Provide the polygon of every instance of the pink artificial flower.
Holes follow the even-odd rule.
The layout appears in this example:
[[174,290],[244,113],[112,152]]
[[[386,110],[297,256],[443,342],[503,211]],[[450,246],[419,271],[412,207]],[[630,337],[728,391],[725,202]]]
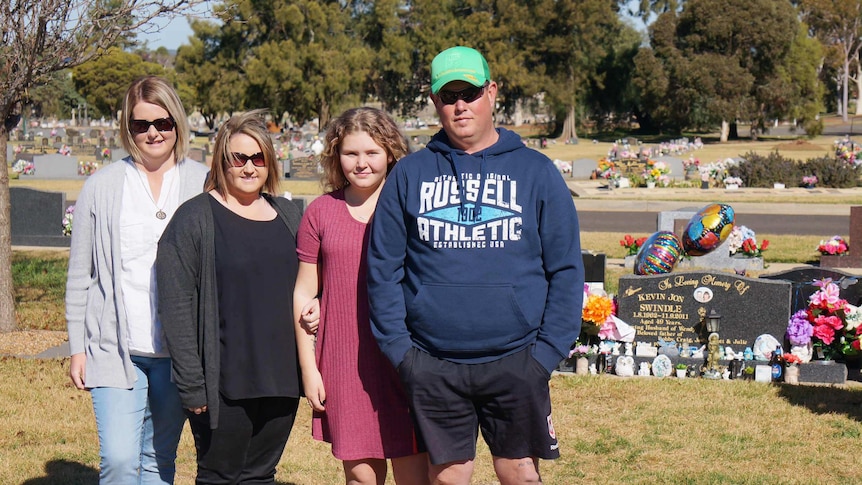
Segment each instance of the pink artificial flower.
[[835,330],[839,330],[843,329],[844,325],[842,320],[838,317],[834,315],[827,316],[823,315],[819,315],[815,320],[815,326],[827,326]]
[[840,298],[840,288],[829,279],[825,279],[815,283],[815,285],[822,287],[810,297],[810,304],[822,308],[834,308],[844,305],[839,305],[842,300]]
[[816,325],[813,329],[813,337],[821,340],[824,344],[829,345],[833,342],[835,335],[835,331],[831,326],[827,325]]
[[615,340],[618,334],[616,326],[615,321],[611,315],[605,322],[601,327],[599,331],[598,336],[601,340]]

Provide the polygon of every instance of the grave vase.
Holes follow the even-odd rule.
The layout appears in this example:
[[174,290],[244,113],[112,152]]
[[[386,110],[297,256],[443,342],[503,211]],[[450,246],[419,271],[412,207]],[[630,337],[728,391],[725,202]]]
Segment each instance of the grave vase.
[[785,383],[793,385],[798,384],[799,366],[795,364],[788,364],[785,373]]
[[589,375],[589,361],[587,357],[583,356],[577,358],[575,362],[575,371],[576,375]]
[[646,184],[647,188],[650,189],[654,189],[656,185],[656,183],[651,181],[648,181]]

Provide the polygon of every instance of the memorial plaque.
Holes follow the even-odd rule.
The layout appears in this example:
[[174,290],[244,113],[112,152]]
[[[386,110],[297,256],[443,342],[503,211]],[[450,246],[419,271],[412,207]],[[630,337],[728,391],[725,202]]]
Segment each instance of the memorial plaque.
[[753,347],[755,339],[762,334],[769,334],[783,341],[790,312],[791,283],[787,281],[749,278],[721,272],[683,272],[649,276],[626,275],[619,279],[618,317],[636,329],[635,341],[646,342],[670,341],[700,347],[706,340],[706,317],[712,309],[720,314],[720,344],[741,352],[745,347]]
[[792,286],[791,295],[791,314],[801,309],[807,308],[809,297],[819,289],[813,283],[817,280],[828,278],[837,283],[840,289],[839,297],[856,306],[862,305],[862,280],[862,276],[848,273],[838,270],[814,267],[799,267],[791,270],[759,276],[761,278],[775,280],[784,280],[790,282]]
[[294,158],[290,164],[290,178],[297,179],[316,179],[320,176],[318,159],[311,157]]

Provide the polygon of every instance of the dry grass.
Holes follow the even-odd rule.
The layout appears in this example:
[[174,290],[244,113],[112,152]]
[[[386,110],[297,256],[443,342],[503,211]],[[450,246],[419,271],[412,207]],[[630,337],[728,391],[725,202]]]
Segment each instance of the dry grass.
[[[858,446],[862,431],[862,387],[775,386],[744,381],[721,381],[559,375],[551,379],[554,425],[561,444],[562,459],[541,463],[544,480],[549,484],[594,483],[626,483],[757,484],[860,483],[862,471],[858,465]],[[66,376],[69,361],[0,358],[0,447],[0,484],[69,485],[96,483],[98,464],[98,444],[89,394],[72,389]],[[328,446],[310,439],[310,414],[305,406],[300,406],[300,413],[278,471],[278,483],[300,485],[337,484],[342,482],[340,464],[331,456]],[[193,484],[194,452],[190,434],[184,433],[179,452],[177,484]],[[487,450],[480,441],[474,484],[496,484]]]

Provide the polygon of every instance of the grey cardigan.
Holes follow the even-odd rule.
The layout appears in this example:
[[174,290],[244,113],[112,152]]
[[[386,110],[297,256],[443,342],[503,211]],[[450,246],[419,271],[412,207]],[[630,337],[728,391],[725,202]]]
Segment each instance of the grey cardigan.
[[[76,201],[65,299],[67,327],[69,336],[70,354],[86,353],[86,386],[90,388],[99,387],[132,388],[137,378],[128,350],[128,330],[124,306],[120,273],[121,263],[119,227],[126,165],[132,159],[127,158],[102,167],[87,179]],[[206,166],[187,158],[177,165],[181,203],[202,192],[208,171]]]
[[[190,200],[181,206],[163,234],[159,244],[156,266],[156,274],[159,297],[159,313],[172,360],[173,378],[177,385],[183,408],[207,406],[212,429],[217,426],[219,410],[220,345],[213,214],[210,202],[211,195],[204,193]],[[264,195],[295,239],[302,213],[296,204],[282,197]]]

